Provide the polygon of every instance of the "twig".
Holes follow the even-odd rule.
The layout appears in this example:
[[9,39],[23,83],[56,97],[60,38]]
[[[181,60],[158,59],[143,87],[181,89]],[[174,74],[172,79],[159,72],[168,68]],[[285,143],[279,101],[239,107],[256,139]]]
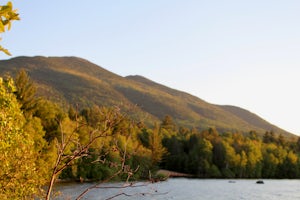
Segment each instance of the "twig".
[[106,199],[106,200],[110,200],[116,198],[116,197],[124,195],[125,196],[129,197],[143,195],[141,196],[152,195],[150,196],[159,195],[165,195],[169,193],[170,192],[160,193],[140,193],[128,194],[124,192],[120,193]]

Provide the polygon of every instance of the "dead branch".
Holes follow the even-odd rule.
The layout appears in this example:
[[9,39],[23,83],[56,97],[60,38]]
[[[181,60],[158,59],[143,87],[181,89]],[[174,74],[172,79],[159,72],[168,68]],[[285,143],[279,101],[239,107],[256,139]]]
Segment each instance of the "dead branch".
[[157,189],[156,191],[155,189],[155,193],[146,192],[140,193],[136,193],[130,194],[123,192],[115,195],[106,199],[106,200],[110,200],[123,195],[129,197],[136,196],[140,196],[140,195],[144,196],[148,195],[152,196],[157,195],[165,195],[169,193],[170,192],[158,193]]
[[[60,144],[57,140],[57,157],[52,173],[50,181],[47,192],[46,197],[47,200],[50,200],[50,198],[53,186],[56,179],[58,175],[59,174],[65,169],[72,164],[74,160],[78,159],[87,155],[89,148],[94,142],[100,138],[108,137],[113,135],[109,135],[110,129],[110,127],[105,128],[107,129],[101,130],[97,129],[93,130],[90,138],[88,143],[84,145],[78,145],[78,141],[74,141],[73,137],[74,137],[75,133],[82,127],[88,125],[84,123],[80,125],[76,125],[76,127],[72,132],[66,140],[64,137],[64,133],[61,121],[60,123],[60,128],[62,136],[61,135],[61,140]],[[65,155],[66,148],[72,143],[76,144],[81,148],[74,150],[72,155]]]

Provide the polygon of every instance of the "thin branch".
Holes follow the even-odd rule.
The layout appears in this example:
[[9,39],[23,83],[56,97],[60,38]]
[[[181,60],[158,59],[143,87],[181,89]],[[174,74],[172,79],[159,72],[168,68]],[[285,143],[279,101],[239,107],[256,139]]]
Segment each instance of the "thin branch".
[[[124,192],[120,193],[106,199],[106,200],[110,200],[116,198],[116,197],[124,195],[125,196],[129,197],[143,195],[141,196],[152,195],[150,196],[159,195],[165,195],[169,193],[170,192],[160,193],[140,193],[128,194]],[[157,192],[156,190],[155,192]]]
[[111,197],[106,199],[106,200],[110,200],[119,196],[123,196],[122,195],[130,197],[130,196],[132,196],[127,194],[123,192],[118,194],[117,194]]
[[144,184],[135,185],[132,183],[126,185],[118,186],[97,186],[94,188],[101,189],[118,189],[131,188],[135,188],[148,186],[150,183],[151,182],[147,182],[147,185],[146,183]]
[[[81,198],[91,190],[100,187],[98,186],[109,181],[121,174],[123,171],[124,173],[124,168],[126,159],[127,145],[128,141],[126,141],[125,148],[124,150],[122,162],[120,170],[118,171],[114,174],[105,180],[99,183],[88,188],[79,195],[76,199],[77,200],[81,199]],[[118,149],[117,141],[116,144],[116,145]]]
[[77,159],[81,157],[85,156],[88,149],[93,142],[99,138],[104,137],[108,137],[109,135],[108,136],[109,129],[104,130],[104,131],[95,130],[92,132],[100,132],[100,134],[92,139],[78,151],[75,151],[72,156],[71,154],[68,161],[66,161],[60,168],[59,165],[69,156],[64,156],[64,152],[65,152],[67,146],[72,142],[72,138],[74,134],[78,131],[80,127],[84,126],[86,124],[82,124],[82,125],[78,127],[78,126],[73,130],[71,134],[68,138],[67,141],[64,141],[64,133],[62,128],[62,124],[60,122],[60,128],[62,133],[62,137],[61,144],[57,143],[57,154],[58,154],[52,173],[51,178],[47,192],[46,199],[50,199],[50,197],[54,183],[58,174],[60,173],[66,168],[71,165],[72,162]]
[[119,171],[103,181],[102,181],[99,183],[95,185],[88,188],[81,193],[76,199],[77,200],[79,200],[86,194],[91,190],[95,188],[101,184],[105,183],[111,180],[120,174],[121,174],[122,170],[119,170]]
[[71,159],[65,163],[64,164],[64,165],[57,170],[56,174],[60,173],[62,171],[67,167],[70,166],[70,165],[74,160],[79,158],[82,157],[83,153],[86,153],[87,152],[89,147],[91,146],[94,141],[98,139],[103,137],[107,137],[111,135],[99,135],[95,137],[84,146],[83,147],[80,151],[74,152],[74,154],[72,158],[73,159]]

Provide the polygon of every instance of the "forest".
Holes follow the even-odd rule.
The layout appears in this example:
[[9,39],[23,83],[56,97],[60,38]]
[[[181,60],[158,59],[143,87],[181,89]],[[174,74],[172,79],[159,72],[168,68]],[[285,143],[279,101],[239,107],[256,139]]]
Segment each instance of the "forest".
[[288,139],[268,129],[261,138],[254,130],[247,133],[239,132],[220,132],[213,128],[201,130],[193,128],[178,127],[169,115],[165,116],[160,123],[155,123],[151,126],[147,126],[141,121],[134,120],[128,115],[117,107],[102,107],[95,105],[88,107],[80,108],[76,105],[67,105],[63,106],[36,95],[36,88],[25,70],[21,70],[14,78],[6,76],[0,79],[0,158],[2,168],[0,172],[0,199],[35,198],[39,197],[49,199],[53,186],[57,180],[82,181],[128,181],[147,180],[154,177],[157,169],[164,169],[186,173],[198,178],[300,178],[300,139],[296,140]]
[[[266,130],[262,137],[253,130],[248,132],[231,132],[218,130],[213,127],[201,129],[201,124],[195,128],[178,126],[168,114],[159,123],[155,122],[151,125],[145,123],[141,120],[133,119],[128,113],[117,106],[110,107],[106,106],[92,105],[81,107],[76,104],[72,105],[62,104],[37,95],[37,88],[25,70],[20,70],[18,74],[14,77],[7,75],[0,78],[0,199],[50,199],[53,194],[53,188],[57,181],[92,181],[99,184],[109,181],[119,181],[132,182],[142,180],[158,180],[166,178],[156,173],[160,168],[188,174],[196,178],[300,178],[300,139],[285,138],[282,134],[278,134],[272,130]],[[13,3],[9,2],[5,5],[0,6],[0,34],[10,29],[12,21],[19,20],[19,14],[11,7]],[[0,52],[10,55],[8,50],[0,45]],[[120,91],[127,94],[133,91],[119,87]],[[80,196],[84,196],[89,190],[84,190]],[[209,116],[214,114],[207,111]],[[155,111],[161,113],[160,109]],[[138,92],[136,96],[141,96]]]

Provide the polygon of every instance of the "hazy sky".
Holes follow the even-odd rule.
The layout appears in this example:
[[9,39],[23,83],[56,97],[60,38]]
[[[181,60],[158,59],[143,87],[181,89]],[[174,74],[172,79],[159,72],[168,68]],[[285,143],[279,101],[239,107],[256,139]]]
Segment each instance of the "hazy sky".
[[[89,60],[115,73],[123,76],[138,74],[173,88],[185,91],[197,96],[211,103],[235,105],[249,110],[259,115],[268,121],[286,130],[300,135],[300,93],[300,0],[253,0],[249,1],[235,0],[128,0],[27,0],[25,1],[13,1],[14,7],[18,8],[22,20],[13,24],[12,30],[3,36],[2,45],[9,49],[14,56],[24,55],[29,56],[41,55],[46,56],[78,56]],[[5,55],[1,54],[0,59],[9,59]]]

